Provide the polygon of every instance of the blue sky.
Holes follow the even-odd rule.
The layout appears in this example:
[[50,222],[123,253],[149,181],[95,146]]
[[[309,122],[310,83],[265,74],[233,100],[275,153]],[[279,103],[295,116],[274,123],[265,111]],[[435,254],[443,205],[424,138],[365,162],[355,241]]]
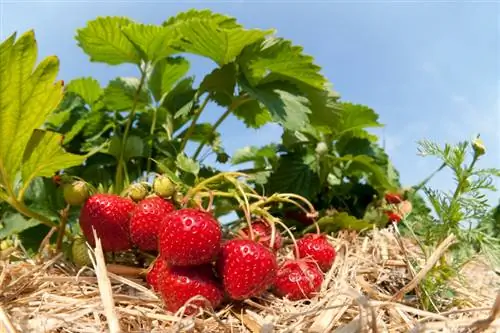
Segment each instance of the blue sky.
[[[248,28],[275,28],[278,35],[290,39],[304,47],[306,52],[314,57],[343,99],[370,106],[378,112],[385,129],[376,133],[385,136],[386,148],[399,171],[404,185],[412,185],[423,179],[439,165],[437,160],[417,156],[417,141],[425,138],[441,143],[467,140],[480,133],[488,149],[488,153],[479,165],[486,167],[500,167],[500,3],[455,1],[451,2],[333,2],[252,1],[216,2],[203,1],[163,2],[139,1],[132,2],[64,1],[0,1],[0,33],[2,40],[16,30],[20,33],[34,28],[39,45],[39,57],[57,54],[61,61],[60,77],[66,81],[82,76],[94,76],[104,84],[113,77],[136,75],[136,70],[127,66],[112,67],[89,62],[87,56],[78,48],[74,37],[76,29],[97,16],[122,15],[144,23],[159,24],[169,17],[189,8],[207,8],[235,17]],[[279,140],[281,132],[277,126],[267,126],[257,132],[247,129],[235,119],[230,119],[221,126],[226,149],[230,152],[247,144],[260,145]],[[198,78],[212,69],[213,65],[208,61],[197,61],[192,65],[193,72]],[[449,174],[443,173],[433,180],[432,185],[442,189],[449,189],[453,181]],[[221,111],[213,107],[203,116],[208,120],[217,118]],[[493,203],[497,203],[500,195],[496,193],[489,195]]]

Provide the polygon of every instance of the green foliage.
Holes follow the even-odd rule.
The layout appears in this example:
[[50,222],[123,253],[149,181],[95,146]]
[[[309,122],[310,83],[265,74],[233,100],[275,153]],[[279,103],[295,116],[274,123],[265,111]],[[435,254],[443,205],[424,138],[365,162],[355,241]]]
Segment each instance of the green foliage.
[[[165,173],[178,184],[192,185],[220,172],[203,161],[213,153],[217,162],[231,165],[252,164],[244,171],[252,176],[256,191],[263,193],[288,192],[302,195],[313,201],[322,214],[333,206],[341,206],[341,214],[324,227],[332,231],[332,225],[352,228],[365,227],[367,223],[362,220],[367,205],[389,188],[398,186],[397,175],[376,137],[368,133],[368,128],[381,126],[375,111],[366,106],[342,101],[311,56],[306,54],[302,47],[274,34],[270,29],[246,29],[233,18],[206,10],[188,10],[168,19],[162,25],[148,25],[123,17],[98,17],[77,30],[75,38],[78,45],[91,61],[110,65],[133,64],[138,76],[116,78],[103,85],[91,77],[74,78],[62,92],[61,84],[52,84],[57,74],[57,59],[50,56],[30,75],[36,56],[34,43],[25,38],[14,44],[14,36],[2,43],[2,77],[21,78],[21,82],[2,82],[2,119],[0,150],[1,199],[5,200],[27,191],[31,181],[59,173],[82,178],[95,188],[119,194],[132,183],[147,180],[156,172]],[[278,124],[284,132],[281,142],[259,147],[248,146],[229,156],[218,128],[232,114],[250,128],[259,128],[268,123]],[[44,220],[47,225],[57,225],[64,201],[29,213],[19,197],[13,204],[27,219]],[[189,54],[211,59],[216,66],[197,82],[190,74]],[[200,121],[200,116],[212,104],[225,108],[220,118],[212,123]],[[236,203],[229,204],[227,200],[216,199],[215,214],[224,214],[237,208]],[[192,155],[186,149],[193,143],[198,146]],[[29,99],[23,95],[27,90],[36,92]],[[54,190],[47,197],[56,198],[60,191]],[[29,223],[18,222],[18,230]],[[10,56],[16,51],[24,57]],[[68,229],[77,218],[72,216]],[[3,213],[12,213],[8,207]]]

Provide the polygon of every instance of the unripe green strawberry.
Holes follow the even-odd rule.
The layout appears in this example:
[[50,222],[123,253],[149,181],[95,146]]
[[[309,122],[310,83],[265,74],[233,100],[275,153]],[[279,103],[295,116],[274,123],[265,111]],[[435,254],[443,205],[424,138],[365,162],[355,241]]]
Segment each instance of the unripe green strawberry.
[[89,266],[91,265],[91,261],[89,255],[88,256],[88,251],[85,240],[82,238],[76,238],[73,243],[72,248],[72,258],[74,263],[78,266]]
[[322,141],[318,143],[315,149],[315,152],[319,155],[323,155],[327,153],[328,151],[328,146],[324,141],[323,143]]
[[143,200],[148,194],[148,190],[144,184],[140,183],[135,183],[130,186],[127,190],[127,195],[133,200],[137,202]]
[[166,198],[170,197],[175,194],[176,190],[175,184],[171,181],[168,177],[159,175],[161,176],[156,177],[153,183],[153,190],[158,196]]
[[63,193],[65,201],[70,205],[74,206],[78,206],[83,204],[87,200],[89,196],[89,188],[86,182],[78,180],[63,185]]

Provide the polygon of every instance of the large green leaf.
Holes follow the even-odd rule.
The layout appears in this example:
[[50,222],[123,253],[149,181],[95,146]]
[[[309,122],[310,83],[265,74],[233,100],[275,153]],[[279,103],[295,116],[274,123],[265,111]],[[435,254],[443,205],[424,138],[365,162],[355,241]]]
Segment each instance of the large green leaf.
[[349,133],[355,136],[366,138],[367,136],[366,128],[376,127],[380,127],[383,125],[378,122],[378,114],[373,110],[367,106],[345,102],[341,102],[332,114],[332,119],[336,125],[334,129],[333,134],[338,138],[345,134]]
[[62,134],[40,130],[35,130],[24,152],[22,168],[22,177],[25,183],[28,183],[37,176],[50,177],[57,171],[83,163],[87,156],[67,153],[61,146]]
[[[21,167],[22,160],[25,149],[35,129],[39,128],[45,121],[50,113],[55,109],[62,99],[62,82],[54,83],[59,67],[59,60],[53,56],[46,58],[34,69],[37,56],[37,46],[33,30],[24,34],[14,43],[14,34],[0,45],[0,152],[0,177],[5,184],[10,187]],[[41,162],[48,162],[52,156],[41,156]],[[61,152],[61,156],[65,156],[65,152]]]
[[19,233],[25,230],[33,227],[41,223],[35,219],[27,219],[22,215],[18,213],[14,212],[6,212],[0,219],[1,228],[0,229],[0,240],[5,238]]
[[334,161],[340,162],[344,162],[346,166],[344,171],[347,175],[358,176],[367,175],[370,184],[379,190],[388,189],[392,187],[383,168],[377,164],[375,160],[371,157],[366,155],[359,155],[355,156],[351,155],[346,155],[341,157],[333,157]]
[[229,106],[232,102],[236,84],[236,77],[237,71],[234,63],[230,63],[223,66],[223,67],[214,69],[212,72],[205,76],[199,87],[199,93],[201,94],[207,92],[211,94],[211,98],[221,106]]
[[82,97],[84,101],[90,105],[93,108],[95,104],[100,97],[102,95],[103,91],[98,81],[90,77],[83,77],[85,78],[80,78],[70,81],[66,89],[67,92],[72,92]]
[[271,122],[273,119],[269,111],[264,107],[256,100],[250,100],[238,106],[237,108],[233,110],[233,114],[244,122],[247,127],[256,129],[261,127],[269,122]]
[[181,57],[169,57],[161,60],[156,63],[151,74],[148,81],[148,85],[155,99],[159,102],[171,90],[175,83],[181,79],[189,70],[190,65],[188,61]]
[[310,154],[303,155],[299,153],[288,153],[280,158],[278,166],[269,179],[269,193],[294,193],[310,198],[317,194],[320,189],[320,182],[317,170],[318,168],[316,159],[314,155]]
[[273,30],[245,29],[235,24],[229,17],[225,18],[223,15],[215,14],[205,11],[197,11],[195,10],[184,13],[165,22],[163,26],[172,27],[180,35],[181,39],[176,44],[182,51],[206,57],[215,61],[218,65],[222,66],[235,60],[245,47],[252,44],[273,32]]
[[130,25],[137,25],[131,20],[124,17],[99,17],[96,19],[88,22],[86,27],[77,30],[76,40],[85,53],[90,56],[90,60],[94,62],[103,62],[112,65],[116,65],[126,63],[140,64],[141,59],[141,55],[139,51],[123,32],[122,29]]
[[233,28],[242,28],[241,24],[237,23],[236,18],[212,12],[211,10],[207,9],[200,10],[198,9],[191,9],[180,13],[175,16],[170,17],[168,20],[163,23],[163,25],[168,26],[194,18],[211,20],[216,23],[219,27],[228,29]]
[[149,104],[149,95],[146,88],[143,85],[137,97],[136,96],[140,83],[139,79],[132,77],[120,77],[110,81],[104,92],[103,101],[107,107],[113,110],[122,111],[129,110],[133,107],[135,99],[137,98],[137,108],[142,108]]
[[132,24],[122,28],[122,31],[125,35],[142,53],[144,59],[153,63],[168,56],[177,52],[179,52],[172,47],[173,42],[178,39],[174,29],[167,27],[163,27],[154,25],[136,24]]
[[240,59],[240,63],[247,79],[253,86],[269,82],[280,81],[284,78],[292,82],[303,83],[318,89],[324,89],[327,82],[326,78],[320,73],[321,68],[313,62],[313,57],[304,54],[302,47],[292,45],[290,41],[279,38],[268,38],[259,45],[256,45],[245,50]]
[[235,165],[248,162],[275,158],[277,153],[277,148],[275,144],[271,144],[261,147],[247,146],[238,150],[234,153],[232,158],[231,163]]
[[309,124],[308,114],[311,112],[307,105],[307,99],[301,96],[293,94],[287,91],[272,87],[251,87],[243,83],[241,83],[242,88],[253,98],[261,103],[266,107],[274,121],[282,125],[285,129],[292,130],[300,130]]
[[189,173],[196,175],[198,174],[200,170],[200,166],[197,162],[192,159],[188,157],[183,153],[181,153],[177,155],[176,162],[177,167],[182,170]]

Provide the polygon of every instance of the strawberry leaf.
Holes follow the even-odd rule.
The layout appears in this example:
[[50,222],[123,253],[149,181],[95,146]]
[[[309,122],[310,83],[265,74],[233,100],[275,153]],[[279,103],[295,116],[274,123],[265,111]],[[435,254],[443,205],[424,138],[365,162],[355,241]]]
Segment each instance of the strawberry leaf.
[[[371,229],[376,225],[360,219],[343,212],[334,215],[335,216],[327,216],[320,218],[317,222],[321,230],[328,233],[335,232],[341,230],[367,231]],[[315,227],[314,226],[310,226],[303,230],[303,234],[305,234],[313,231]]]
[[141,55],[139,51],[123,32],[122,29],[130,25],[137,25],[131,20],[124,17],[109,17],[100,17],[94,20],[88,22],[86,27],[77,30],[76,40],[85,53],[90,56],[90,60],[94,62],[102,62],[111,65],[117,65],[125,63],[130,63],[139,65],[141,60]]
[[174,30],[174,29],[159,26],[142,24],[131,24],[122,28],[122,31],[131,43],[132,42],[142,54],[142,58],[150,62],[154,63],[178,51],[172,48],[172,43],[178,39]]
[[103,91],[98,81],[90,77],[86,77],[84,78],[80,78],[70,81],[66,89],[66,92],[72,92],[78,95],[83,98],[83,100],[93,108],[95,104],[103,93]]
[[290,41],[279,38],[269,38],[259,44],[246,49],[239,60],[247,80],[254,86],[261,84],[283,80],[285,78],[293,83],[302,83],[318,89],[324,89],[327,82],[326,78],[319,72],[321,68],[313,63],[313,57],[304,54],[302,47],[292,45]]
[[176,164],[178,168],[186,172],[196,175],[198,174],[200,170],[200,166],[197,162],[192,159],[188,157],[183,153],[181,153],[177,155]]
[[257,100],[250,100],[238,106],[237,108],[233,110],[233,114],[238,118],[244,122],[247,127],[256,129],[261,127],[267,123],[271,122],[273,119],[269,111],[265,107],[261,106]]
[[371,136],[366,132],[365,128],[376,127],[383,127],[378,121],[378,114],[372,109],[366,106],[344,102],[338,105],[339,107],[334,109],[331,114],[331,118],[335,125],[333,132],[336,138],[340,138],[343,135],[350,134],[358,137],[371,139]]
[[33,31],[28,31],[14,43],[15,35],[13,35],[0,45],[0,74],[2,78],[0,86],[0,178],[3,186],[13,195],[14,182],[18,173],[22,176],[22,192],[28,187],[31,180],[38,176],[51,176],[56,170],[81,164],[86,157],[67,153],[61,147],[61,136],[55,133],[43,131],[39,129],[44,123],[49,115],[62,100],[62,86],[61,82],[54,83],[60,63],[56,57],[46,57],[36,68],[37,46]]
[[280,157],[277,168],[271,175],[269,179],[269,193],[295,193],[310,199],[320,191],[320,180],[317,171],[317,161],[314,155],[310,154],[303,155],[299,153],[288,153]]
[[232,102],[236,84],[236,68],[234,63],[230,63],[223,66],[223,67],[214,69],[212,72],[205,76],[199,87],[199,94],[207,92],[212,94],[211,98],[221,106],[229,106]]
[[263,163],[268,159],[275,159],[277,152],[277,148],[275,144],[271,144],[261,147],[249,146],[242,148],[236,151],[233,155],[231,162],[234,165],[240,164],[253,161],[259,161]]
[[[139,79],[132,77],[120,77],[111,81],[104,91],[103,102],[109,109],[120,111],[130,110],[133,106],[135,97],[139,84]],[[137,108],[139,109],[145,107],[150,101],[148,93],[144,86],[143,86],[137,99]]]
[[242,87],[250,96],[264,105],[271,115],[273,121],[278,123],[288,130],[298,130],[302,129],[309,124],[308,114],[311,112],[307,105],[307,99],[301,96],[295,95],[287,91],[271,87],[251,87],[241,82]]
[[148,85],[156,101],[161,101],[172,88],[176,82],[180,80],[188,71],[190,66],[189,62],[185,59],[181,57],[171,57],[169,58],[165,58],[159,61],[155,64],[150,77],[148,81]]
[[5,238],[19,233],[25,230],[40,224],[40,222],[32,218],[26,218],[22,215],[16,212],[6,212],[0,217],[2,227],[0,229],[0,240]]
[[181,14],[165,22],[163,26],[172,27],[181,36],[180,40],[176,43],[176,47],[186,52],[210,58],[220,66],[227,64],[235,60],[245,47],[252,44],[270,34],[273,30],[244,29],[236,24],[231,18],[218,14],[213,14],[207,11],[199,11],[193,10]]
[[58,133],[45,131],[36,129],[26,147],[23,158],[22,171],[22,177],[25,183],[30,183],[36,176],[48,177],[52,176],[56,171],[81,164],[86,159],[87,155],[78,155],[65,152],[61,145],[62,135]]

